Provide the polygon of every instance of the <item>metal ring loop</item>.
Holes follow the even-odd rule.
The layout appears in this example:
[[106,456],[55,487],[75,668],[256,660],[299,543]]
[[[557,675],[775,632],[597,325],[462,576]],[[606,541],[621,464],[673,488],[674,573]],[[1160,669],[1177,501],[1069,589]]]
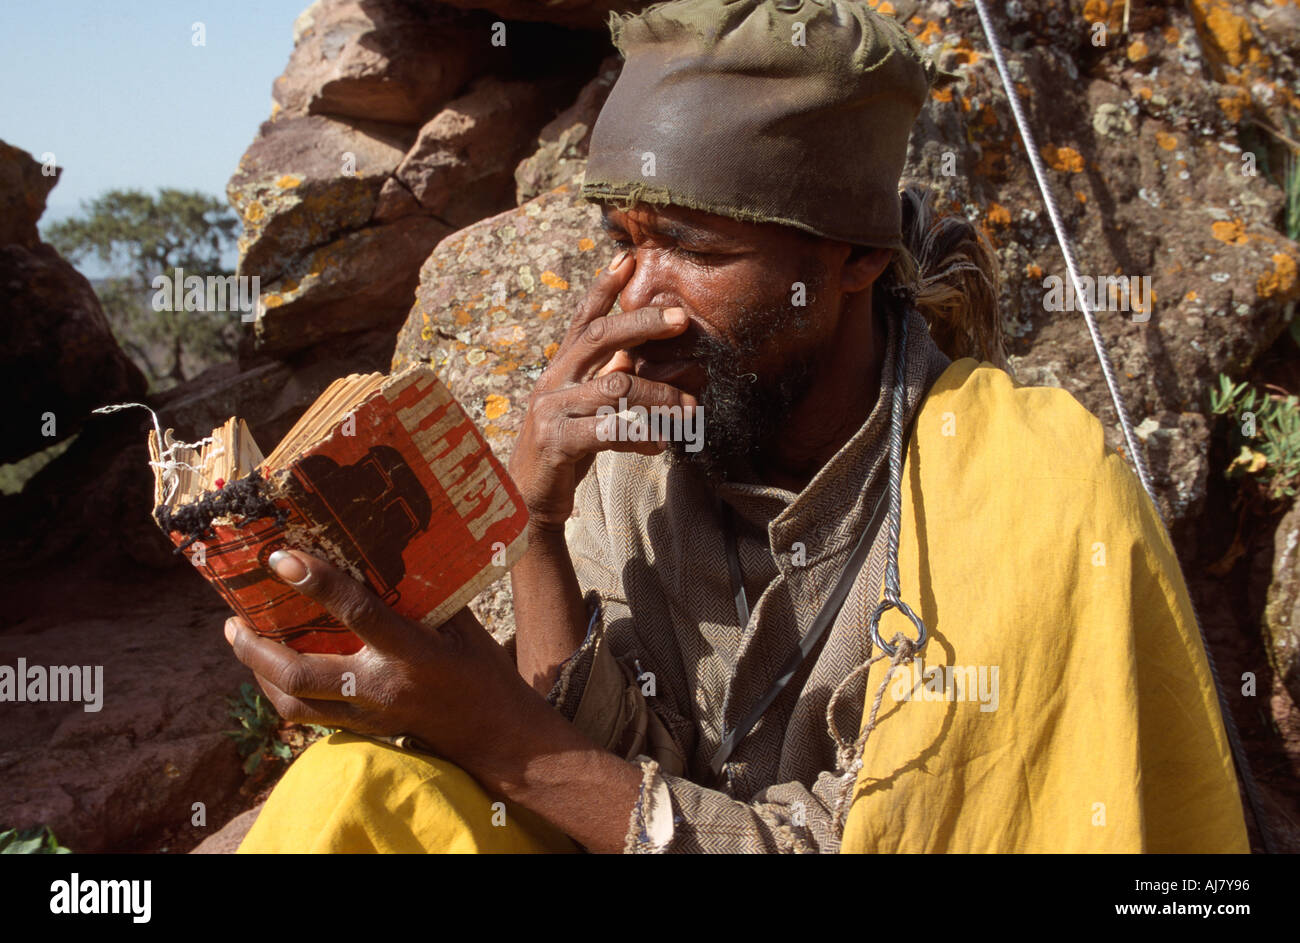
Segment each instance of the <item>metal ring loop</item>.
[[924,623],[904,601],[900,600],[895,601],[885,600],[878,605],[874,611],[871,620],[870,628],[872,640],[883,651],[893,657],[897,652],[897,648],[886,642],[880,634],[879,628],[880,620],[884,613],[892,608],[896,608],[912,622],[918,633],[917,639],[913,644],[913,649],[918,651],[928,642],[928,632]]

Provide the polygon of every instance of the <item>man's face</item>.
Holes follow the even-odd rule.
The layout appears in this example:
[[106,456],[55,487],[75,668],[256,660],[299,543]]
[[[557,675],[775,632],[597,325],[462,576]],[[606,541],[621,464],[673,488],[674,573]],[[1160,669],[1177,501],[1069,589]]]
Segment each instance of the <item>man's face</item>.
[[715,482],[732,477],[770,445],[815,378],[819,362],[829,357],[844,301],[842,272],[850,247],[779,225],[746,223],[689,209],[639,204],[626,212],[606,205],[602,224],[617,245],[633,250],[636,267],[618,300],[624,312],[647,306],[682,307],[691,321],[685,332],[673,339],[650,341],[620,354],[623,367],[642,377],[674,386],[695,396],[704,408],[704,448],[688,453],[680,441],[672,445],[676,459],[698,466]]

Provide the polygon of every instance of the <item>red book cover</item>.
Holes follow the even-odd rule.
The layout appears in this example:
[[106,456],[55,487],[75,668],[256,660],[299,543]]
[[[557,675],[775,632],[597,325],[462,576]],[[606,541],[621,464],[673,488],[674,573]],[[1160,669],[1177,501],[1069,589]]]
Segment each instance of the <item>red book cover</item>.
[[[350,417],[281,468],[261,468],[262,489],[279,513],[249,519],[227,514],[182,551],[228,602],[260,635],[282,641],[298,651],[352,653],[364,642],[315,603],[275,577],[266,560],[278,548],[300,549],[327,560],[364,583],[400,615],[431,625],[441,624],[507,571],[526,548],[527,513],[516,487],[476,427],[428,365],[417,365],[390,379],[353,408]],[[168,536],[180,547],[193,537],[173,530]]]

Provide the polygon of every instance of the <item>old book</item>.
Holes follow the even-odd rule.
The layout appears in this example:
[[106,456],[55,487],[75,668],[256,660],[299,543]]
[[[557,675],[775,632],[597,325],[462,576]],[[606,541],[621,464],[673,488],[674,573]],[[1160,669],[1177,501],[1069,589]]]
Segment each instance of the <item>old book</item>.
[[266,564],[271,553],[280,548],[301,549],[326,560],[362,581],[399,614],[432,625],[441,624],[507,570],[525,550],[527,514],[517,489],[474,424],[428,365],[416,365],[391,378],[379,374],[347,376],[332,383],[270,454],[264,458],[243,420],[233,417],[199,444],[176,443],[170,431],[148,435],[155,477],[154,520],[234,609],[260,634],[304,652],[354,653],[364,642],[315,603],[278,579]]

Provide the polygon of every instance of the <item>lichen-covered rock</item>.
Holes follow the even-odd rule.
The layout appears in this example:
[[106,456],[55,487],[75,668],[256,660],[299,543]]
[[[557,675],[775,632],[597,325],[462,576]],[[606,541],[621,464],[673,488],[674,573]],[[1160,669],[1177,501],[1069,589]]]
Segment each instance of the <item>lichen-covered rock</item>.
[[1226,86],[1223,99],[1225,109],[1237,111],[1250,108],[1258,109],[1274,128],[1285,131],[1300,109],[1300,11],[1292,2],[1245,4],[1231,0],[1189,0],[1188,4],[1196,29],[1201,52],[1213,78]]
[[1272,580],[1268,590],[1263,620],[1264,634],[1274,669],[1295,704],[1300,704],[1300,503],[1279,522],[1274,538]]
[[52,247],[41,242],[35,228],[56,177],[41,175],[41,165],[25,152],[0,141],[0,234],[13,241],[0,241],[0,396],[5,404],[0,413],[0,464],[15,461],[58,443],[77,430],[91,410],[106,403],[139,398],[147,387],[142,373],[119,348],[91,284]]
[[412,215],[384,224],[358,229],[291,258],[277,277],[262,283],[263,312],[254,325],[258,349],[264,353],[282,353],[305,349],[329,337],[377,327],[397,328],[410,304],[422,259],[453,229],[431,216]]
[[295,24],[295,50],[286,71],[276,82],[274,111],[242,159],[226,191],[245,228],[240,240],[240,275],[259,276],[264,305],[241,354],[280,354],[306,348],[322,338],[379,326],[396,328],[410,307],[419,267],[438,241],[455,229],[508,209],[515,203],[514,168],[535,148],[539,129],[573,98],[605,50],[603,36],[558,27],[551,22],[498,22],[496,12],[407,0],[317,0]]
[[489,39],[490,18],[435,3],[416,4],[393,0],[318,0],[299,16],[294,29],[294,50],[286,70],[273,84],[273,98],[279,110],[276,115],[318,114],[419,126],[490,61],[483,54]]
[[393,183],[406,189],[426,212],[458,228],[505,210],[514,204],[514,168],[533,146],[545,116],[549,114],[557,92],[564,91],[553,82],[505,81],[492,75],[477,80],[468,93],[452,101],[420,129],[419,136],[395,171]]
[[[1088,0],[1083,8],[1057,0],[997,5],[993,12],[1019,93],[1082,274],[1093,279],[1122,276],[1131,295],[1103,293],[1096,315],[1134,425],[1148,429],[1147,457],[1171,525],[1198,513],[1204,500],[1207,467],[1205,425],[1186,418],[1208,410],[1208,390],[1220,371],[1239,372],[1277,338],[1300,291],[1296,271],[1300,248],[1275,229],[1284,196],[1244,152],[1240,134],[1249,115],[1224,97],[1224,86],[1205,81],[1198,19],[1178,6],[1133,5],[1127,35],[1123,34],[1123,0]],[[920,3],[905,24],[939,63],[963,76],[963,83],[933,92],[913,133],[905,176],[937,189],[941,208],[963,214],[981,226],[997,250],[1002,269],[1002,305],[1011,363],[1021,380],[1060,384],[1103,420],[1109,445],[1120,449],[1123,439],[1080,311],[1052,309],[1051,279],[1067,280],[1064,262],[973,5],[931,1]]]
[[600,229],[598,208],[581,198],[573,187],[563,186],[516,208],[463,229],[441,242],[421,268],[415,303],[398,336],[392,366],[395,372],[414,362],[431,362],[503,461],[508,459],[533,385],[553,355],[588,287],[612,254]]
[[[599,209],[580,198],[574,187],[562,186],[517,208],[470,226],[440,243],[421,269],[416,301],[398,337],[392,365],[395,371],[415,362],[430,362],[485,436],[502,462],[508,461],[523,420],[532,387],[557,349],[570,321],[590,285],[612,255],[599,224]],[[503,579],[477,598],[471,606],[485,626],[503,640],[514,632],[508,579]]]
[[578,182],[584,170],[591,133],[598,115],[621,70],[621,56],[609,56],[602,62],[595,78],[584,86],[575,102],[545,126],[538,135],[539,145],[536,151],[515,169],[516,203],[521,204],[544,192],[565,184]]
[[227,197],[243,222],[243,233],[239,242],[241,275],[258,275],[264,280],[279,276],[297,256],[370,222],[383,183],[398,166],[414,134],[399,127],[370,123],[347,124],[320,116],[288,118],[264,123],[227,187]]

